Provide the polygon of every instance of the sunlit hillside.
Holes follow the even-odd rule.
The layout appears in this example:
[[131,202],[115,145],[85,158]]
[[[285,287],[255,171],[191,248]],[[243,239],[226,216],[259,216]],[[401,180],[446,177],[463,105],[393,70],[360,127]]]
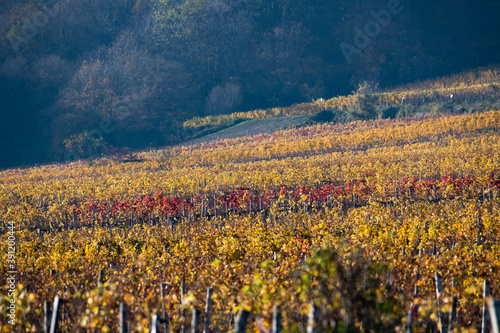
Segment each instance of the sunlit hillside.
[[280,107],[204,117],[197,117],[184,122],[184,128],[205,128],[230,126],[233,122],[248,119],[261,119],[277,117],[303,115],[313,115],[324,110],[330,110],[334,112],[332,120],[339,122],[412,116],[418,114],[425,114],[466,113],[486,111],[499,108],[498,99],[500,92],[500,69],[497,65],[473,70],[465,71],[456,75],[418,82],[389,89],[380,90],[374,82],[363,82],[352,95],[334,97],[329,99],[317,99],[310,103],[305,103],[284,107]]

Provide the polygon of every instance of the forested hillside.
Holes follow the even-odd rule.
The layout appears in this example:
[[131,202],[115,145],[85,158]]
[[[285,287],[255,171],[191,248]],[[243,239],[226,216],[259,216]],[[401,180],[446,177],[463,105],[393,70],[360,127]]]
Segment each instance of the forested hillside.
[[347,94],[356,89],[359,83],[367,81],[380,89],[457,72],[465,69],[499,62],[500,48],[498,15],[500,2],[445,1],[374,0],[370,1],[324,0],[299,1],[295,0],[174,0],[87,0],[2,0],[0,9],[0,167],[87,157],[84,151],[76,154],[70,147],[86,131],[95,139],[87,150],[104,151],[105,146],[140,148],[178,143],[190,135],[189,129],[182,127],[183,122],[194,117],[281,106]]

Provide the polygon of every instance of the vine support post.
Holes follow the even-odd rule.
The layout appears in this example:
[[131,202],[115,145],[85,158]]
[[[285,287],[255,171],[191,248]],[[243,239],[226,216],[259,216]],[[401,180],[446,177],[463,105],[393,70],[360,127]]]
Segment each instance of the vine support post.
[[103,284],[104,274],[102,268],[100,271],[99,269],[98,280],[98,285],[102,285]]
[[[457,294],[456,294],[452,296],[452,304],[448,325],[448,331],[449,333],[453,332],[453,323],[456,321],[457,317],[458,298]],[[453,290],[456,290],[457,286],[456,278],[452,278],[452,282],[451,282]]]
[[160,294],[162,302],[162,320],[164,324],[164,333],[168,333],[169,331],[169,319],[167,314],[166,311],[165,305],[164,298],[166,295],[165,293],[166,285],[167,284],[164,283],[160,284]]
[[211,306],[213,290],[212,288],[208,288],[207,291],[206,301],[205,310],[205,314],[206,314],[205,319],[204,332],[202,333],[209,333],[210,328]]
[[445,325],[445,323],[443,319],[443,312],[442,314],[441,309],[442,301],[441,303],[442,285],[442,278],[440,274],[436,272],[435,277],[436,291],[436,295],[438,311],[437,315],[439,323],[439,331],[440,333],[444,333],[447,331]]
[[448,331],[449,333],[453,332],[453,323],[455,322],[457,315],[458,298],[455,294],[453,297],[452,295],[452,305],[450,313],[448,327]]
[[59,297],[57,296],[55,296],[53,306],[51,321],[50,329],[49,333],[54,333],[58,332],[59,310],[60,303],[61,301]]
[[[185,311],[181,309],[181,318],[182,322],[181,327],[181,331],[182,333],[186,333],[187,332],[186,321],[186,316]],[[181,304],[185,303],[184,302],[185,292],[185,281],[183,278],[181,281],[180,296]]]
[[248,319],[250,314],[251,313],[244,309],[239,312],[235,321],[235,327],[234,332],[237,333],[245,333]]
[[489,280],[484,280],[483,285],[483,303],[482,316],[481,333],[489,333],[490,331],[490,324],[489,326],[490,319],[490,315],[488,307],[486,303],[487,299],[490,295],[490,284]]
[[412,333],[412,325],[413,315],[412,310],[409,310],[407,316],[407,320],[406,324],[405,333]]
[[500,301],[498,300],[490,299],[488,303],[489,309],[491,316],[491,324],[493,331],[493,333],[500,333]]
[[52,314],[51,307],[51,302],[46,300],[44,303],[44,320],[43,329],[44,333],[49,333],[50,331],[50,327]]
[[414,288],[414,298],[417,298],[419,293],[418,281],[419,281],[420,276],[418,272],[416,272],[416,278]]
[[181,303],[183,303],[185,294],[185,281],[183,278],[181,281],[180,295],[181,297]]
[[317,328],[317,324],[318,310],[313,300],[312,299],[309,305],[308,320],[306,332],[309,333],[313,333],[318,332]]
[[160,333],[159,326],[159,320],[157,315],[156,314],[152,316],[152,320],[150,332],[153,333]]
[[280,308],[276,305],[274,305],[273,308],[272,330],[273,333],[281,333],[282,325],[282,316]]
[[128,333],[127,330],[127,321],[126,317],[127,309],[127,304],[125,303],[120,303],[119,308],[119,333]]
[[199,328],[200,324],[200,310],[196,308],[194,308],[192,314],[192,327],[191,332],[194,333],[198,333],[200,332]]

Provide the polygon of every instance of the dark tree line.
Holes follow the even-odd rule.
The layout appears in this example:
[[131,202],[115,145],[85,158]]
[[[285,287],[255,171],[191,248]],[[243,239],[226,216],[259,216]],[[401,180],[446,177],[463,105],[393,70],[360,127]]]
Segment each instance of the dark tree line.
[[[190,117],[289,104],[348,93],[361,82],[368,81],[386,87],[455,72],[467,68],[499,62],[500,42],[498,37],[500,5],[496,0],[480,3],[471,1],[349,0],[119,0],[115,1],[93,0],[4,0],[0,5],[0,167],[65,159],[70,155],[63,141],[85,132],[95,134],[110,145],[140,148],[180,142],[191,134],[179,126],[180,122]],[[103,122],[112,124],[112,131],[100,131]]]

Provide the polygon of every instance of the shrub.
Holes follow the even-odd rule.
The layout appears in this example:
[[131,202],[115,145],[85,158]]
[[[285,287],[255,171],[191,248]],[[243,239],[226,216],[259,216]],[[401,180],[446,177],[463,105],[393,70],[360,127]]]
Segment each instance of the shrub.
[[311,119],[312,120],[316,122],[325,123],[332,122],[336,119],[335,114],[333,110],[324,110],[312,116]]
[[398,114],[398,109],[395,107],[390,107],[382,110],[379,115],[379,118],[384,119],[392,119],[396,118],[397,112]]

